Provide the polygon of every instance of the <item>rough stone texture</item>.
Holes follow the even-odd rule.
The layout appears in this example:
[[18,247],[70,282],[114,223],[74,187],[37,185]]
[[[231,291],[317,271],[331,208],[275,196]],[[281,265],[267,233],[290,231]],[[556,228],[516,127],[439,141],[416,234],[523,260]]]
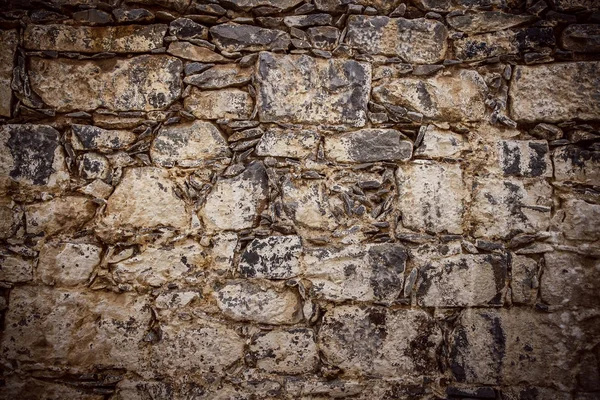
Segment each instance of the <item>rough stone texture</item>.
[[4,192],[13,184],[15,184],[36,190],[57,191],[68,181],[68,172],[65,165],[64,154],[59,142],[59,132],[50,126],[42,125],[14,125],[10,124],[0,127],[0,191]]
[[18,39],[18,35],[16,30],[4,30],[0,32],[0,116],[11,117],[12,96],[12,92],[10,88],[13,75],[13,68],[16,48]]
[[0,8],[0,390],[0,399],[51,400],[315,399],[398,400],[597,400],[600,389],[600,91],[599,7],[596,0],[8,0]]
[[62,112],[81,110],[87,111],[102,107],[120,111],[161,109],[169,105],[181,94],[182,86],[180,75],[182,68],[182,62],[176,58],[159,55],[154,56],[143,55],[129,59],[112,59],[96,61],[32,58],[30,65],[30,79],[32,88],[46,104]]
[[398,131],[390,129],[385,130],[381,129],[364,129],[358,131],[332,136],[325,136],[324,146],[326,157],[337,162],[359,162],[359,163],[389,160],[390,161],[406,161],[411,159],[413,144]]
[[237,89],[226,89],[218,91],[203,91],[193,88],[190,96],[186,98],[184,104],[186,109],[190,111],[196,118],[202,119],[215,120],[224,118],[229,119],[248,119],[252,111],[253,103],[251,96],[247,92]]
[[475,181],[471,214],[476,227],[473,233],[475,237],[502,238],[510,237],[520,233],[533,233],[546,230],[550,225],[551,199],[552,188],[546,183],[541,180],[533,184],[525,184],[521,181],[515,180],[484,179]]
[[160,166],[170,166],[177,165],[187,167],[199,165],[202,161],[217,158],[222,158],[230,156],[230,152],[226,140],[216,126],[208,122],[196,121],[189,124],[164,127],[159,132],[152,144],[150,151],[150,156],[153,162]]
[[260,156],[285,157],[294,158],[305,158],[315,154],[317,146],[319,142],[319,136],[315,131],[309,130],[285,130],[273,128],[266,131],[262,136],[256,147],[256,154]]
[[167,26],[162,24],[152,25],[132,25],[108,27],[71,26],[51,24],[52,25],[28,25],[24,32],[24,45],[26,49],[68,52],[97,53],[104,52],[127,53],[143,53],[162,47],[162,42],[167,30]]
[[213,230],[217,229],[224,230],[239,230],[255,226],[259,215],[266,205],[268,185],[268,180],[263,163],[257,162],[250,165],[238,176],[231,178],[219,180],[209,195],[204,206],[199,213],[207,228]]
[[400,375],[407,377],[433,374],[436,369],[435,354],[442,340],[441,330],[426,312],[419,310],[390,310],[380,307],[340,306],[326,313],[319,335],[319,346],[327,361],[349,374],[370,375],[386,377]]
[[257,334],[252,340],[249,353],[250,357],[256,360],[257,367],[268,372],[294,375],[313,371],[317,365],[318,361],[317,347],[315,341],[315,336],[312,330],[304,328],[296,328],[285,330],[278,330]]
[[251,321],[259,323],[279,325],[280,324],[294,324],[302,320],[302,313],[299,296],[295,290],[264,281],[255,280],[251,281],[241,280],[225,282],[221,287],[216,289],[215,298],[218,306],[225,316],[237,321]]
[[308,249],[304,257],[305,275],[311,282],[312,286],[311,290],[317,298],[322,298],[334,301],[354,300],[365,301],[391,302],[398,297],[403,285],[405,265],[408,256],[405,248],[399,245],[382,244],[380,245],[358,246],[351,246],[341,249],[332,248]]
[[576,62],[534,66],[516,66],[509,93],[511,115],[515,120],[525,122],[543,121],[548,122],[558,122],[572,118],[587,120],[597,119],[600,111],[600,62]]
[[509,30],[478,35],[471,36],[454,42],[454,51],[457,57],[464,60],[471,61],[481,60],[486,58],[516,54],[529,50],[541,50],[545,47],[555,45],[555,39],[551,28],[526,28],[517,30]]
[[240,257],[239,270],[242,275],[249,278],[288,279],[298,275],[300,272],[300,255],[302,251],[302,244],[301,239],[297,236],[274,236],[263,239],[255,239],[250,242]]
[[432,120],[458,121],[462,120],[477,121],[482,119],[485,111],[484,101],[487,87],[481,75],[472,70],[461,70],[460,72],[447,75],[443,74],[432,78],[421,79],[413,78],[407,78],[392,80],[383,84],[379,84],[373,88],[373,98],[378,101],[387,104],[404,107],[422,114],[426,118]]
[[210,29],[210,34],[219,50],[223,50],[231,52],[238,51],[255,51],[270,50],[280,48],[287,48],[290,42],[290,38],[288,34],[279,30],[260,28],[249,25],[241,25],[233,23],[228,23],[215,26]]
[[565,252],[551,253],[544,254],[545,265],[541,280],[541,298],[544,303],[554,306],[571,307],[581,307],[598,306],[600,303],[600,294],[596,289],[598,286],[598,271],[600,271],[600,260]]
[[190,218],[184,202],[176,196],[174,191],[175,185],[169,178],[168,174],[162,169],[150,167],[143,167],[139,168],[129,168],[125,170],[121,181],[109,199],[102,222],[110,228],[129,230],[167,226],[182,229],[188,226]]
[[402,213],[402,223],[404,227],[419,231],[458,233],[462,233],[463,229],[462,225],[464,210],[463,201],[468,195],[462,180],[462,171],[459,165],[430,162],[420,162],[403,166],[398,168],[396,177],[399,191],[399,209]]
[[499,306],[503,304],[506,287],[508,264],[506,255],[490,254],[486,255],[460,255],[433,261],[420,268],[416,291],[418,304],[424,307],[469,307],[489,305]]
[[366,124],[366,109],[370,87],[371,69],[369,65],[351,60],[322,60],[303,55],[292,55],[288,56],[260,53],[257,67],[258,99],[258,111],[261,122],[280,122],[342,124],[360,127]]
[[443,59],[447,48],[446,40],[448,35],[447,29],[441,22],[424,19],[418,19],[410,20],[402,18],[392,18],[377,16],[373,17],[352,15],[348,19],[348,31],[345,42],[352,47],[362,52],[372,54],[381,54],[393,56],[398,56],[404,61],[412,63],[419,63],[430,64],[435,63]]
[[47,367],[62,367],[75,372],[80,371],[84,363],[96,364],[105,368],[128,368],[139,370],[143,354],[142,341],[151,318],[145,297],[132,294],[122,294],[30,287],[20,287],[13,290],[10,297],[11,307],[6,316],[6,328],[4,335],[9,339],[2,342],[2,352],[7,359],[27,363],[38,363]]

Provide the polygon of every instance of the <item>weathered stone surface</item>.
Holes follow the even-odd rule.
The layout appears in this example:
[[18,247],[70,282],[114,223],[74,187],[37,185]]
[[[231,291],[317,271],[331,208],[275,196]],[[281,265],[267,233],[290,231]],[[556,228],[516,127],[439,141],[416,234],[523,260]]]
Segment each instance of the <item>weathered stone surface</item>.
[[11,117],[12,115],[11,107],[12,103],[12,99],[11,84],[13,76],[13,70],[16,47],[18,42],[18,34],[16,30],[2,30],[0,33],[0,116]]
[[208,29],[204,26],[195,22],[188,18],[179,18],[169,23],[169,34],[175,36],[180,40],[199,39],[208,39]]
[[226,64],[224,65],[217,65],[202,73],[189,76],[184,79],[185,83],[204,89],[218,89],[233,86],[241,86],[247,84],[251,81],[253,70],[252,68],[244,68],[240,67],[236,64]]
[[319,143],[319,136],[315,131],[303,129],[302,130],[294,129],[285,130],[277,128],[270,128],[262,136],[259,143],[257,144],[255,152],[259,156],[285,157],[302,159],[316,154],[316,150]]
[[483,255],[460,255],[432,261],[420,268],[416,291],[418,304],[423,307],[456,307],[493,306],[503,306],[507,285],[508,264],[506,255],[500,254],[487,254]]
[[461,316],[457,327],[451,335],[450,365],[455,378],[460,382],[483,384],[499,384],[508,385],[523,384],[546,385],[548,376],[555,376],[553,383],[567,389],[573,387],[575,371],[573,367],[575,362],[573,355],[578,347],[582,347],[586,340],[592,339],[587,332],[582,332],[583,324],[577,322],[574,315],[566,313],[554,314],[537,313],[533,310],[521,308],[511,309],[471,309],[464,312]]
[[47,381],[39,379],[26,379],[22,380],[15,376],[7,378],[2,395],[7,399],[17,399],[32,400],[36,397],[43,398],[49,400],[71,399],[86,400],[103,400],[104,396],[100,394],[96,394],[88,393],[83,390],[66,385]]
[[441,129],[433,125],[427,125],[424,132],[422,141],[419,147],[415,151],[413,155],[428,158],[443,158],[445,159],[460,158],[463,152],[467,150],[469,147],[467,139],[462,135],[457,134],[449,130]]
[[474,70],[460,70],[460,71],[424,79],[414,78],[402,78],[379,84],[373,88],[373,98],[380,103],[401,106],[423,114],[426,119],[435,120],[444,120],[449,122],[465,120],[470,121],[477,121],[483,118],[485,110],[484,102],[487,91],[487,87],[481,75]]
[[348,20],[348,32],[344,42],[364,53],[373,54],[382,54],[392,56],[398,56],[407,62],[422,64],[433,64],[443,59],[447,48],[446,40],[448,35],[446,27],[441,22],[425,19],[418,19],[390,18],[382,16],[363,16],[351,15]]
[[199,271],[206,266],[208,255],[206,250],[199,244],[192,240],[187,240],[164,247],[150,246],[137,255],[114,264],[111,268],[113,278],[117,284],[131,284],[137,287],[149,286],[154,287],[159,287],[168,283],[178,281]]
[[542,302],[554,306],[561,306],[570,308],[577,307],[596,307],[600,305],[600,293],[598,289],[600,285],[600,260],[586,257],[571,253],[561,252],[550,252],[544,254],[545,264],[541,280],[540,290]]
[[552,165],[550,161],[549,149],[547,141],[500,140],[497,145],[498,149],[500,166],[505,176],[536,177],[548,177],[552,176]]
[[499,11],[484,11],[482,12],[468,12],[462,15],[456,15],[448,16],[446,20],[453,29],[463,32],[472,33],[481,33],[498,31],[514,27],[530,21],[534,20],[534,17],[530,15],[518,15],[506,13]]
[[252,278],[283,279],[288,279],[298,275],[301,271],[300,260],[300,256],[302,252],[302,243],[300,237],[296,236],[273,236],[262,239],[255,239],[249,243],[241,256],[239,266],[239,270],[242,276]]
[[113,10],[113,14],[117,22],[121,23],[128,22],[152,22],[154,19],[154,14],[149,11],[145,9],[137,8],[139,9],[127,9],[119,8]]
[[552,159],[554,166],[554,176],[557,181],[570,181],[585,184],[598,185],[600,182],[600,151],[593,151],[574,146],[566,146],[555,149],[553,153]]
[[335,218],[330,209],[326,188],[323,183],[312,181],[294,181],[287,179],[281,184],[284,211],[287,215],[290,218],[300,226],[307,228],[328,231],[332,231],[337,227],[338,223]]
[[567,12],[587,10],[593,11],[594,10],[598,10],[598,5],[595,0],[554,0],[554,3],[557,9],[557,10]]
[[231,5],[244,10],[249,10],[256,7],[265,6],[273,7],[281,10],[285,10],[293,7],[301,3],[304,0],[220,0],[225,5]]
[[258,217],[266,206],[268,190],[268,179],[264,165],[260,162],[254,162],[247,167],[241,175],[231,178],[220,179],[207,197],[204,207],[200,210],[199,214],[208,230],[239,230],[253,227],[258,221]]
[[232,329],[223,324],[205,321],[185,323],[175,321],[161,326],[162,337],[159,343],[152,348],[152,359],[158,370],[173,376],[181,374],[192,374],[200,372],[215,372],[220,373],[243,356],[244,340]]
[[517,54],[529,50],[539,50],[547,46],[552,46],[556,43],[552,28],[540,28],[534,27],[515,30],[508,30],[472,36],[454,41],[454,50],[456,57],[468,61],[475,61],[497,56]]
[[537,291],[539,284],[538,276],[539,270],[538,263],[533,259],[519,255],[511,255],[511,285],[512,299],[513,303],[522,304],[534,304],[537,299]]
[[33,272],[35,263],[33,259],[29,259],[13,254],[6,252],[0,250],[0,281],[12,283],[21,283],[31,281],[33,278]]
[[152,25],[131,25],[104,27],[74,26],[52,24],[54,25],[28,25],[24,32],[24,45],[26,49],[68,52],[97,53],[103,52],[126,53],[139,53],[148,52],[156,48],[162,47],[164,37],[168,27],[162,24]]
[[268,53],[261,53],[257,64],[258,102],[258,111],[261,122],[292,122],[314,124],[346,124],[360,127],[366,123],[366,110],[370,88],[371,67],[367,64],[350,60],[318,59],[303,55],[279,55]]
[[40,363],[48,368],[65,367],[75,371],[91,371],[93,367],[114,368],[126,368],[136,371],[139,367],[140,359],[144,354],[142,341],[151,320],[150,310],[145,297],[128,294],[117,294],[108,292],[67,290],[28,286],[30,287],[15,287],[10,294],[11,307],[6,315],[5,339],[2,343],[3,354],[7,359],[27,363]]
[[402,213],[402,223],[404,227],[419,231],[458,233],[462,233],[463,229],[464,199],[468,197],[468,193],[465,188],[462,179],[462,171],[459,165],[423,161],[406,165],[398,168],[396,176],[399,193],[399,209]]
[[426,312],[412,309],[390,310],[380,307],[338,306],[326,313],[318,337],[319,347],[327,361],[350,374],[387,377],[392,376],[417,377],[435,373],[437,366],[434,355],[442,341],[441,330]]
[[324,148],[326,157],[337,162],[357,162],[362,163],[380,161],[406,161],[411,158],[413,145],[401,132],[393,129],[364,129],[352,132],[336,135],[326,135],[324,143]]
[[313,371],[316,367],[319,361],[314,333],[311,329],[303,328],[295,328],[286,330],[276,330],[257,334],[252,339],[249,351],[249,356],[256,361],[256,366],[266,372],[288,374],[292,375],[305,373]]
[[475,227],[473,235],[477,237],[498,238],[507,238],[519,233],[533,233],[546,230],[549,226],[552,201],[552,189],[545,181],[538,181],[531,183],[525,183],[519,180],[477,179],[473,187],[473,201],[471,209],[471,214]]
[[516,66],[509,93],[509,100],[511,117],[520,122],[533,122],[537,121],[556,122],[576,118],[584,120],[597,119],[600,112],[600,62],[574,62],[568,63],[547,64],[534,66]]
[[108,13],[104,11],[96,9],[89,9],[87,10],[77,11],[72,14],[73,19],[78,22],[84,24],[95,26],[96,25],[104,25],[109,23],[114,22],[112,16]]
[[403,287],[405,266],[408,254],[403,246],[395,244],[374,244],[370,245],[353,245],[341,249],[331,248],[325,248],[307,249],[304,259],[305,269],[305,277],[312,282],[311,291],[316,297],[336,301],[354,300],[363,301],[392,302],[398,297]]
[[95,267],[100,264],[102,252],[102,248],[93,244],[58,241],[46,242],[40,252],[39,259],[36,271],[36,278],[48,285],[67,286],[72,286],[81,285],[87,283]]
[[103,222],[108,228],[131,230],[168,226],[183,229],[189,225],[190,217],[186,210],[185,202],[175,195],[175,184],[170,180],[167,172],[163,169],[151,167],[141,167],[125,169],[121,181],[109,198]]
[[63,196],[45,202],[32,204],[25,206],[26,229],[28,233],[36,235],[41,234],[47,237],[59,232],[64,231],[78,229],[93,218],[96,210],[96,204],[88,198],[76,196]]
[[84,125],[74,124],[70,126],[73,134],[73,147],[77,150],[93,150],[108,151],[124,149],[134,143],[136,139],[136,135],[130,131],[124,130],[109,130],[90,125]]
[[421,9],[429,11],[446,12],[458,9],[474,9],[476,10],[481,9],[486,10],[493,6],[500,7],[506,7],[506,0],[415,0],[415,5]]
[[193,61],[204,62],[204,63],[221,62],[227,61],[227,59],[219,54],[205,47],[194,45],[188,42],[172,42],[169,46],[167,52],[172,55],[178,57]]
[[217,25],[210,28],[210,33],[215,45],[219,50],[231,52],[240,51],[259,51],[276,49],[280,48],[287,49],[290,42],[290,36],[286,32],[278,30],[272,29],[261,28],[249,25],[242,25],[234,23],[224,23],[226,24]]
[[569,25],[563,32],[561,38],[561,43],[564,49],[584,53],[595,53],[600,52],[600,42],[597,37],[600,36],[600,26],[596,24],[579,24],[577,25]]
[[340,398],[359,395],[364,391],[365,385],[357,380],[343,380],[337,379],[333,380],[319,379],[287,379],[285,382],[285,388],[286,392],[295,397],[306,396],[332,398]]
[[294,324],[302,320],[302,310],[299,295],[294,289],[264,281],[254,280],[250,281],[244,280],[231,280],[216,289],[215,296],[218,307],[225,316],[237,321],[251,321],[259,323],[279,325],[284,324]]
[[217,91],[202,91],[196,88],[192,88],[191,95],[185,98],[184,103],[185,108],[193,114],[196,118],[213,120],[225,118],[226,119],[248,119],[252,113],[253,105],[252,97],[246,92],[239,89],[225,89]]
[[321,26],[319,27],[312,27],[307,30],[307,34],[311,43],[314,48],[323,50],[330,51],[334,50],[337,46],[340,35],[339,29],[329,26]]
[[85,179],[97,179],[108,180],[111,174],[110,163],[106,156],[96,153],[86,153],[78,158],[80,176]]
[[30,62],[30,79],[32,88],[42,99],[45,103],[61,112],[80,110],[88,111],[101,107],[119,111],[163,109],[180,96],[182,88],[181,78],[182,62],[175,58],[162,55],[143,55],[128,59],[108,59],[98,61],[32,58]]
[[332,21],[332,18],[330,14],[321,13],[319,14],[299,15],[284,17],[284,24],[289,27],[296,27],[300,28],[313,26],[320,25],[330,25]]
[[562,206],[565,215],[559,225],[560,230],[562,231],[567,239],[578,240],[585,240],[594,241],[600,239],[600,205],[596,204],[592,204],[582,200],[576,199],[571,199],[564,202]]
[[0,197],[0,239],[6,239],[15,234],[22,222],[23,214],[23,210],[9,197]]
[[227,142],[217,127],[209,122],[195,121],[191,123],[180,125],[172,125],[161,128],[152,144],[150,151],[150,156],[153,162],[160,166],[172,166],[176,165],[184,167],[188,167],[200,165],[205,160],[229,157],[231,153],[228,147]]
[[68,172],[65,163],[63,151],[59,141],[59,132],[50,126],[42,125],[15,125],[10,124],[0,127],[0,191],[3,192],[15,183],[26,188],[53,191],[65,186],[69,178]]

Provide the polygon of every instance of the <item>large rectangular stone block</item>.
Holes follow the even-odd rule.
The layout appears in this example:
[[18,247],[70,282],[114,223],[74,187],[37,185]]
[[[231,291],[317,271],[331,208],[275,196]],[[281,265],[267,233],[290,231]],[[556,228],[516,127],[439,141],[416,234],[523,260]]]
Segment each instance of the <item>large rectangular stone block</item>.
[[54,24],[52,25],[28,25],[24,32],[24,45],[26,49],[71,52],[94,53],[104,52],[125,53],[135,53],[148,52],[154,49],[162,47],[164,37],[167,31],[167,25],[160,24],[156,25],[131,25],[104,27],[74,26]]
[[182,88],[181,75],[183,67],[181,61],[173,57],[161,55],[144,55],[128,59],[107,59],[98,61],[32,58],[30,62],[30,80],[32,89],[40,96],[45,103],[61,112],[80,110],[88,111],[101,107],[119,111],[140,110],[148,111],[165,108],[180,96]]
[[510,112],[513,119],[519,122],[534,122],[538,121],[557,122],[576,118],[584,120],[591,120],[598,119],[600,114],[600,61],[592,62],[579,62],[548,64],[533,66],[516,66],[514,72],[514,76],[511,82],[509,93]]
[[340,124],[361,127],[366,124],[366,109],[370,91],[371,69],[369,64],[351,60],[327,59],[319,59],[304,55],[280,55],[264,52],[259,55],[257,76],[258,90],[258,111],[261,122],[294,123],[323,124],[335,125]]

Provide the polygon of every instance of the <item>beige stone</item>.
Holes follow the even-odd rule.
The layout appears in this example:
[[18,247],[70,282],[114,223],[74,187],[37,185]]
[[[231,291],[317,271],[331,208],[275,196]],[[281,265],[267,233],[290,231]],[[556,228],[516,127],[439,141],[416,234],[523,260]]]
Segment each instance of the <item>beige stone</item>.
[[464,207],[463,203],[468,196],[462,178],[462,171],[459,165],[422,161],[401,166],[397,171],[396,176],[399,193],[399,209],[402,213],[402,223],[404,227],[419,231],[458,233],[463,233],[463,221]]
[[456,30],[469,33],[480,33],[504,30],[510,28],[532,21],[535,17],[531,15],[519,15],[501,12],[502,11],[490,11],[476,12],[472,11],[461,15],[448,16],[447,21],[450,26]]
[[94,244],[57,241],[52,241],[44,244],[40,252],[36,270],[36,278],[48,285],[65,286],[71,286],[82,285],[87,283],[95,267],[100,264],[102,252],[102,248]]
[[193,45],[190,42],[181,42],[174,42],[169,45],[167,52],[171,55],[189,60],[208,63],[215,62],[223,62],[228,60],[221,55],[205,47]]
[[429,78],[403,78],[382,82],[373,88],[373,99],[381,103],[404,107],[422,114],[427,120],[442,120],[447,122],[464,121],[478,121],[483,118],[485,110],[484,102],[487,91],[487,87],[481,75],[474,70],[461,70],[456,72],[446,73]]
[[15,254],[11,254],[10,252],[5,252],[0,250],[0,281],[12,283],[21,283],[31,281],[33,278],[33,271],[35,263],[35,260],[25,258]]
[[563,146],[555,149],[552,156],[552,160],[554,165],[554,176],[557,181],[568,181],[591,185],[600,185],[600,152],[585,149],[575,146]]
[[12,117],[12,112],[11,108],[12,104],[12,97],[11,84],[13,76],[13,70],[15,54],[18,38],[17,30],[4,30],[0,32],[0,116],[7,117]]
[[567,239],[593,241],[600,239],[600,205],[589,203],[583,200],[573,199],[564,201],[562,207],[566,215],[558,225],[559,228],[564,234]]
[[164,37],[167,30],[167,25],[160,24],[154,25],[129,25],[102,27],[76,26],[51,24],[49,25],[28,25],[24,32],[24,45],[26,49],[68,52],[97,53],[103,52],[126,53],[143,53],[162,47]]
[[119,111],[140,110],[150,111],[165,108],[180,96],[182,88],[181,76],[182,62],[175,58],[163,55],[142,55],[128,59],[82,60],[31,58],[30,63],[30,75],[31,87],[42,99],[45,103],[61,112],[68,112],[78,110],[88,111],[101,107]]
[[227,157],[231,155],[227,142],[223,135],[216,126],[209,122],[195,121],[194,122],[180,125],[170,125],[160,129],[150,148],[150,156],[153,162],[160,166],[172,166],[176,165],[184,167],[191,167],[200,165],[203,161],[207,160]]
[[286,130],[275,128],[270,128],[262,136],[260,141],[256,147],[256,155],[263,156],[297,158],[302,159],[316,154],[316,149],[319,142],[319,136],[315,131],[309,130],[300,130],[294,129]]
[[433,125],[427,125],[425,129],[423,138],[419,147],[415,150],[414,155],[417,157],[432,158],[437,159],[441,158],[446,159],[453,159],[460,158],[465,151],[469,149],[469,145],[467,139],[462,135],[457,134],[449,130],[441,129]]
[[268,180],[264,166],[261,162],[253,162],[237,177],[220,179],[207,197],[204,205],[198,214],[208,229],[212,231],[219,230],[239,230],[254,227],[258,221],[258,217],[266,206],[268,190]]
[[260,323],[277,325],[298,323],[302,318],[301,302],[298,293],[293,289],[286,287],[282,284],[275,284],[265,280],[230,280],[216,288],[214,295],[217,305],[224,315],[236,321],[248,321]]
[[295,277],[301,273],[300,257],[303,249],[300,236],[272,236],[265,238],[256,238],[249,243],[241,255],[238,267],[240,274],[245,277],[252,278],[281,279],[287,279]]
[[94,217],[97,205],[88,198],[81,196],[63,196],[45,202],[37,203],[25,206],[26,229],[28,233],[36,235],[42,234],[47,237],[55,234],[61,232],[80,229],[89,221]]
[[63,290],[51,288],[27,286],[14,288],[10,294],[10,308],[6,316],[6,328],[2,345],[4,358],[25,363],[39,363],[47,368],[61,367],[75,372],[91,371],[94,367],[115,368],[126,368],[132,371],[138,370],[145,352],[142,341],[150,322],[151,317],[146,298],[142,296],[94,291]]
[[239,89],[225,89],[217,91],[202,91],[197,88],[193,88],[190,95],[184,99],[184,107],[196,117],[200,119],[216,120],[217,119],[248,119],[252,113],[253,103],[251,96],[246,92]]
[[513,255],[511,257],[511,282],[512,302],[518,304],[534,304],[537,299],[537,295],[539,284],[538,276],[539,272],[538,262],[534,259],[519,255]]
[[399,56],[404,62],[423,64],[433,64],[443,59],[447,49],[447,40],[448,32],[446,27],[440,22],[422,18],[411,19],[399,18],[391,18],[380,16],[351,15],[348,19],[348,32],[344,42],[364,53],[373,54],[382,54],[392,56]]
[[545,263],[541,280],[540,288],[541,298],[543,302],[552,306],[560,306],[569,308],[586,307],[600,307],[600,293],[598,289],[600,285],[600,260],[586,257],[571,253],[561,252],[550,252],[544,254]]
[[338,306],[326,313],[318,337],[319,348],[328,362],[340,368],[348,375],[360,375],[388,377],[398,376],[409,377],[420,377],[435,374],[437,368],[435,358],[436,350],[442,342],[442,332],[433,320],[425,311],[412,309],[389,310],[382,307]]
[[514,71],[509,92],[510,108],[511,117],[519,122],[558,122],[575,118],[584,120],[597,119],[600,112],[600,62],[571,62],[528,66],[517,66]]
[[107,152],[126,148],[131,145],[136,141],[136,135],[130,131],[126,130],[108,130],[96,126],[75,124],[71,125],[72,139],[72,144],[75,150],[97,150]]
[[281,185],[284,210],[287,216],[299,225],[311,229],[332,231],[338,226],[338,222],[332,213],[330,207],[326,188],[323,183],[316,181],[293,181],[287,178]]
[[268,332],[260,333],[254,336],[251,342],[249,350],[249,356],[256,360],[256,366],[261,369],[271,373],[288,374],[292,375],[312,372],[316,367],[319,361],[314,332],[310,329],[304,328],[295,328],[286,330],[275,330]]
[[180,229],[184,229],[188,227],[190,220],[190,215],[186,210],[186,203],[175,195],[175,184],[170,180],[167,172],[163,169],[151,167],[126,168],[121,181],[113,193],[109,198],[104,217],[102,222],[110,228],[115,229],[132,229],[155,228],[162,226],[168,226]]

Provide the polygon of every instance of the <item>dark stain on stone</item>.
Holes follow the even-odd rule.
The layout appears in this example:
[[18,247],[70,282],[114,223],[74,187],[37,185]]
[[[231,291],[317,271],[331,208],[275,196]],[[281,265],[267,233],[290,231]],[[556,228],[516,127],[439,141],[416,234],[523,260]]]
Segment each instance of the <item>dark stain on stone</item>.
[[546,157],[549,151],[547,144],[541,143],[530,142],[529,147],[532,152],[529,163],[530,176],[534,177],[543,175],[546,171],[547,168]]
[[10,130],[10,137],[7,142],[9,148],[13,159],[14,167],[9,173],[10,177],[16,180],[24,178],[29,179],[36,185],[43,185],[47,184],[50,177],[55,171],[52,166],[54,161],[54,153],[59,145],[58,138],[58,132],[51,127],[43,126],[34,127],[26,125],[23,125]]
[[510,142],[503,141],[502,144],[503,159],[504,161],[503,166],[503,170],[505,175],[510,175],[517,176],[521,175],[521,171],[520,167],[521,163],[521,155],[518,147],[511,148],[508,143]]

